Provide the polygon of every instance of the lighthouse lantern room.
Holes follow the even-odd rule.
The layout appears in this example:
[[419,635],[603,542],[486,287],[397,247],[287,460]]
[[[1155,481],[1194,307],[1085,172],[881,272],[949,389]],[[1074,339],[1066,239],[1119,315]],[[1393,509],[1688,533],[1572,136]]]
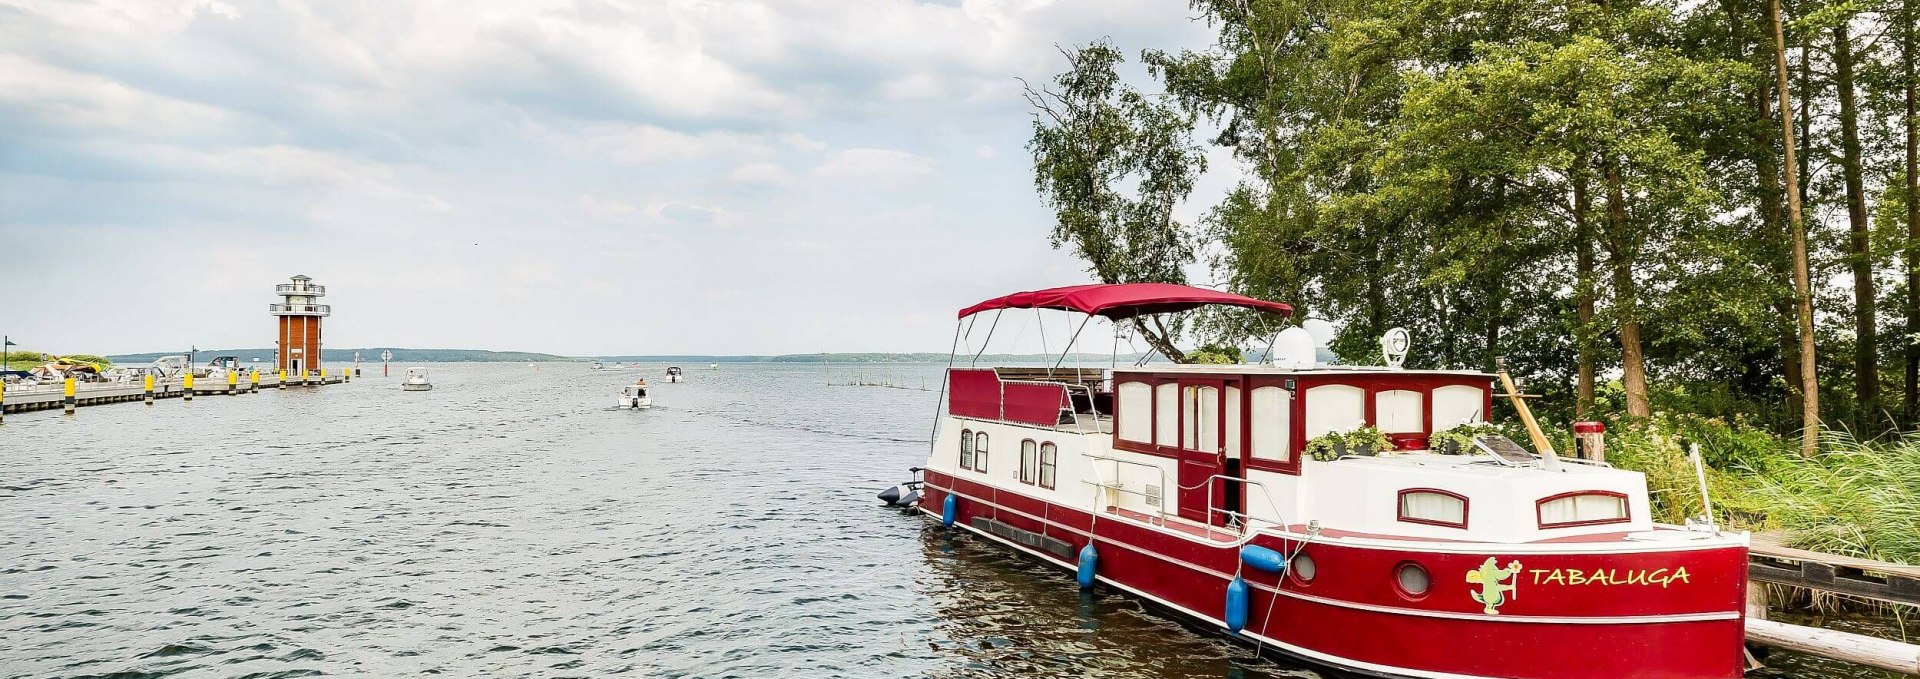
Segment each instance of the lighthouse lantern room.
[[330,315],[330,305],[316,303],[317,299],[325,295],[325,286],[313,284],[308,276],[296,275],[291,278],[291,282],[277,285],[275,292],[283,298],[283,302],[270,305],[270,313],[278,318],[277,367],[291,375],[297,375],[304,371],[318,371],[321,367],[321,327],[323,318]]

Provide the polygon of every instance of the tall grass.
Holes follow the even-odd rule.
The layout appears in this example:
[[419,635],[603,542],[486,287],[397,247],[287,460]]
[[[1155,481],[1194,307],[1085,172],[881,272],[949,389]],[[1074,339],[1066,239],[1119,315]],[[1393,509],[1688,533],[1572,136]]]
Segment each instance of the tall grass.
[[1698,484],[1686,451],[1697,443],[1709,468],[1709,485],[1717,520],[1730,527],[1760,530],[1784,530],[1792,546],[1826,552],[1910,564],[1920,563],[1920,433],[1884,442],[1858,440],[1843,432],[1823,431],[1819,453],[1813,458],[1800,458],[1794,441],[1784,440],[1745,423],[1714,418],[1660,415],[1638,423],[1614,423],[1608,446],[1608,459],[1616,466],[1645,473],[1656,520],[1677,523],[1703,512]]

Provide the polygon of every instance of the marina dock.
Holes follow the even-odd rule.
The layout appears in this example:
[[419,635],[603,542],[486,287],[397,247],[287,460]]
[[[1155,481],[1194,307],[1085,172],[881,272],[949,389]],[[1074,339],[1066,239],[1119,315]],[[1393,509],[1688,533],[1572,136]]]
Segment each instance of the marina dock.
[[0,414],[65,408],[70,410],[74,408],[128,402],[151,402],[159,399],[250,394],[265,389],[281,389],[293,387],[312,387],[344,383],[351,380],[351,376],[342,370],[284,376],[278,374],[254,373],[209,379],[204,377],[155,380],[150,378],[139,382],[116,382],[86,383],[69,380],[64,384],[0,387]]
[[1746,634],[1748,643],[1846,661],[1910,675],[1920,675],[1920,645],[1834,630],[1787,624],[1766,619],[1768,604],[1767,584],[1818,590],[1869,601],[1920,607],[1920,567],[1803,550],[1784,546],[1785,536],[1779,533],[1757,533],[1752,536],[1749,551],[1749,580]]

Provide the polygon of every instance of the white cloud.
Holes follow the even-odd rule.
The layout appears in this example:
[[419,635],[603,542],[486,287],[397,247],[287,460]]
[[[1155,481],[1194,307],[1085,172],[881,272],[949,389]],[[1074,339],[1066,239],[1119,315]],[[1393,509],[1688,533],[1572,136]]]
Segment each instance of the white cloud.
[[991,159],[997,156],[997,150],[991,145],[983,144],[976,147],[974,151],[975,157],[981,159]]
[[729,173],[728,177],[734,181],[747,184],[785,185],[791,183],[793,178],[787,170],[778,164],[763,162],[743,165],[737,167]]
[[842,180],[899,182],[919,179],[935,173],[934,163],[929,159],[898,150],[878,148],[853,148],[840,151],[812,170],[811,175],[825,179]]

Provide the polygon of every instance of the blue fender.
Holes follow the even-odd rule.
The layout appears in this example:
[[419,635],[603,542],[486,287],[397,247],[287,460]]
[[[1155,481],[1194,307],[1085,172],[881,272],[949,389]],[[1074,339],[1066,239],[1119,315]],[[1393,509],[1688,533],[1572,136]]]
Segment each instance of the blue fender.
[[1285,557],[1277,551],[1269,548],[1249,544],[1242,547],[1240,551],[1240,556],[1243,563],[1260,571],[1277,574],[1282,573],[1286,570],[1287,565]]
[[943,527],[952,527],[957,519],[957,497],[949,492],[943,500],[942,517],[942,523]]
[[1076,579],[1081,589],[1091,589],[1095,583],[1095,576],[1098,558],[1097,550],[1091,542],[1079,552]]
[[1227,587],[1226,594],[1224,619],[1230,633],[1238,634],[1245,626],[1248,620],[1249,610],[1249,588],[1245,581],[1237,575]]

